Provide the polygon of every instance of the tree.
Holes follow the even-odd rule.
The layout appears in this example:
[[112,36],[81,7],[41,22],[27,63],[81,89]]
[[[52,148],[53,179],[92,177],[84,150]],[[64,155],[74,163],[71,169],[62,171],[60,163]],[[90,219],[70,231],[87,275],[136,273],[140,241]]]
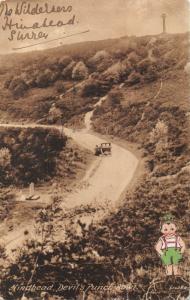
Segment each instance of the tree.
[[123,77],[124,78],[126,74],[126,65],[121,62],[117,62],[107,69],[104,73],[106,79],[111,81],[115,83],[117,83],[121,81]]
[[76,80],[82,80],[88,77],[88,69],[84,63],[85,62],[79,61],[81,62],[78,62],[76,66],[74,68],[72,72],[72,78]]
[[111,56],[107,51],[103,50],[99,51],[93,56],[93,57],[89,59],[88,63],[94,71],[96,71],[100,73],[105,71],[107,69],[113,64],[113,60]]
[[97,63],[98,62],[104,59],[109,57],[110,56],[108,52],[105,50],[101,50],[97,52],[96,53],[91,59],[93,61]]

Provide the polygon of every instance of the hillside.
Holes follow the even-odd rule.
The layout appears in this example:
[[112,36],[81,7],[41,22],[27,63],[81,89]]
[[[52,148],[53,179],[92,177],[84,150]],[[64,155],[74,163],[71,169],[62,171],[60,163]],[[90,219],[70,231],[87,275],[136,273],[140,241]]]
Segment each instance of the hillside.
[[[189,157],[190,153],[189,120],[189,80],[186,68],[188,61],[189,33],[182,34],[136,37],[124,37],[120,39],[61,47],[40,53],[29,53],[15,61],[11,72],[9,64],[1,73],[1,96],[0,101],[1,119],[28,122],[32,121],[51,124],[60,123],[78,128],[83,126],[84,116],[102,96],[106,96],[100,106],[96,106],[92,119],[92,127],[95,132],[111,139],[135,144],[142,154],[145,164],[145,172],[133,188],[124,194],[122,204],[118,209],[111,209],[109,203],[105,204],[106,217],[98,223],[92,221],[90,225],[78,219],[81,209],[85,215],[90,211],[95,212],[94,207],[83,206],[68,214],[63,210],[57,209],[52,206],[48,208],[45,222],[42,215],[37,216],[39,227],[43,229],[43,223],[52,225],[51,230],[46,232],[48,236],[42,241],[32,240],[27,242],[17,259],[16,264],[11,264],[4,268],[1,277],[3,288],[7,288],[16,283],[20,285],[30,279],[35,261],[39,259],[33,279],[35,283],[43,285],[49,282],[71,282],[80,286],[85,292],[86,300],[119,299],[160,299],[187,299],[189,287],[190,250],[189,237],[189,199],[190,191],[189,178],[190,166]],[[160,259],[153,248],[160,235],[160,221],[165,213],[172,213],[176,219],[179,233],[185,241],[187,249],[180,269],[182,274],[175,278],[166,277]],[[84,295],[81,290],[62,289],[61,292],[55,284],[56,289],[48,291],[52,295],[57,295],[59,300],[65,298],[82,299]],[[69,219],[69,223],[64,228],[65,240],[53,241],[48,238],[57,228],[57,223],[62,224]],[[40,299],[38,292],[29,292],[28,297]],[[80,235],[75,231],[76,221],[80,229]],[[12,300],[16,295],[3,294]],[[18,300],[23,293],[19,290],[16,294]],[[113,285],[111,290],[104,288]],[[17,64],[22,62],[22,68]],[[65,201],[63,196],[59,201]],[[78,218],[73,219],[72,214]]]
[[[188,59],[188,47],[189,43],[188,39],[189,33],[185,34],[166,35],[139,37],[124,37],[120,39],[64,46],[54,49],[47,50],[42,52],[34,52],[22,54],[10,55],[1,58],[0,71],[0,118],[5,121],[16,120],[40,120],[44,123],[53,123],[61,120],[65,123],[74,121],[76,124],[76,114],[80,120],[85,112],[91,109],[93,102],[97,101],[97,97],[105,95],[108,91],[119,84],[124,83],[128,86],[135,86],[139,84],[145,86],[152,82],[158,81],[160,77],[171,77],[174,70],[177,72],[184,69]],[[57,113],[53,117],[48,115],[53,104],[58,108]]]

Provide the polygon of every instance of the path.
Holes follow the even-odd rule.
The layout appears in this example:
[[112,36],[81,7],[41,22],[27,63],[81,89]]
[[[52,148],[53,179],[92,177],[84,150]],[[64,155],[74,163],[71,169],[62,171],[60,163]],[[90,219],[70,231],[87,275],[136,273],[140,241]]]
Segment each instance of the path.
[[[81,181],[80,187],[77,188],[64,199],[63,207],[64,205],[68,208],[73,208],[79,205],[85,205],[93,203],[97,205],[101,205],[108,200],[114,207],[116,205],[122,193],[132,179],[138,164],[138,159],[129,151],[113,143],[112,146],[112,156],[105,156],[97,157],[87,171],[85,176]],[[65,134],[73,139],[77,144],[94,152],[94,146],[107,141],[96,136],[91,131],[91,121],[90,121],[93,111],[86,113],[85,120],[86,129],[76,131],[71,129],[65,128],[64,129]],[[0,124],[1,127],[36,128],[34,127],[54,128],[61,130],[61,126],[54,126],[31,124],[20,125],[18,124]],[[94,106],[100,105],[105,98],[101,98],[99,102]],[[16,245],[15,240],[14,242],[14,248]]]

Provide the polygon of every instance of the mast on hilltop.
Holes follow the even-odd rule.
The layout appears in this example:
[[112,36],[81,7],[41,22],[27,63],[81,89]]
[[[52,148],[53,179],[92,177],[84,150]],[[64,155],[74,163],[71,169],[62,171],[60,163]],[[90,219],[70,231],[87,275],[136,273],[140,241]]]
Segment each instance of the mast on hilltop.
[[161,17],[162,17],[163,23],[163,34],[167,33],[166,32],[166,15],[164,12]]

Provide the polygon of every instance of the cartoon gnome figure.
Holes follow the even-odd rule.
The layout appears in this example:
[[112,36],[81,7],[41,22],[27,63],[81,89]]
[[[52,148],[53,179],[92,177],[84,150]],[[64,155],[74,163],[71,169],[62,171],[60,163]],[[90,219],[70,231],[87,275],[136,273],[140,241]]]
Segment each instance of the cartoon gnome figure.
[[171,275],[180,275],[179,273],[178,266],[181,260],[182,260],[182,256],[185,250],[185,244],[181,237],[176,233],[177,229],[177,228],[175,224],[174,217],[170,214],[168,214],[162,219],[160,228],[162,235],[155,246],[155,248],[157,252],[161,258],[162,262],[166,269],[166,275],[170,276]]

